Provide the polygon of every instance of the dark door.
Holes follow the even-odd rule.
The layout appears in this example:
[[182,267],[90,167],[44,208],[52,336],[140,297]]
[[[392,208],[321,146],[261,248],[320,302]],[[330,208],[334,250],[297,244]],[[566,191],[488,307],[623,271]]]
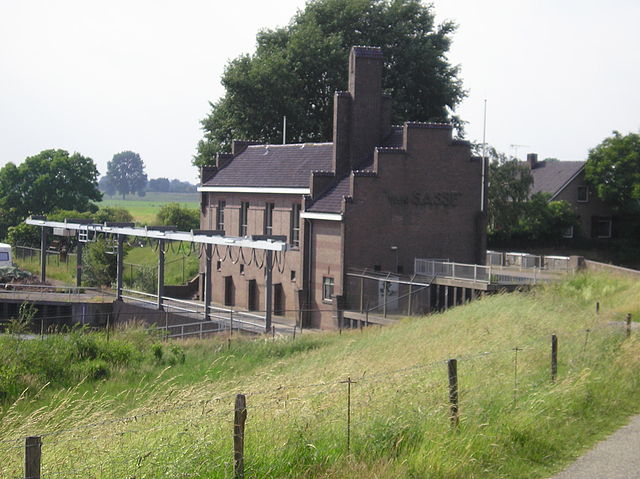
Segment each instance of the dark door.
[[248,310],[253,311],[258,310],[258,295],[257,284],[256,280],[249,280],[248,285]]
[[233,278],[230,276],[225,276],[225,288],[224,297],[225,305],[230,306],[234,306],[234,289]]
[[285,314],[285,310],[283,289],[281,284],[273,284],[274,291],[273,298],[274,303],[273,306],[273,314],[281,316]]

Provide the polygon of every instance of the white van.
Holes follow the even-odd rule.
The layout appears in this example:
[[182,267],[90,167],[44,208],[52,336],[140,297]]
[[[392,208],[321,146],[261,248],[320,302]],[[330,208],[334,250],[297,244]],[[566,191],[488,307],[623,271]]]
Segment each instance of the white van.
[[0,244],[0,267],[7,266],[12,266],[11,246],[9,244],[1,243]]

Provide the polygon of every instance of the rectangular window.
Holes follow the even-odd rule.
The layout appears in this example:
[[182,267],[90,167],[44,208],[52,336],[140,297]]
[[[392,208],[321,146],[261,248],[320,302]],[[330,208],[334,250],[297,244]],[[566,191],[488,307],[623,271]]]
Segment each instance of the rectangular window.
[[597,238],[612,238],[612,221],[610,217],[599,217],[597,223]]
[[9,253],[7,252],[0,252],[0,261],[9,261]]
[[586,186],[578,186],[577,191],[577,201],[580,202],[587,202],[589,201],[588,194],[588,187]]
[[334,279],[331,277],[323,277],[323,293],[322,297],[323,301],[333,302],[334,293]]
[[224,210],[226,206],[226,202],[223,200],[219,200],[218,203],[216,214],[216,229],[221,231],[224,230]]
[[301,205],[296,203],[292,206],[291,219],[291,225],[290,240],[290,244],[297,247],[299,246],[300,230],[300,215]]
[[291,270],[290,275],[290,280],[293,281],[291,282],[296,281],[296,272],[295,270]]
[[574,237],[574,228],[572,225],[564,230],[562,236],[563,238],[567,238],[569,239]]
[[274,203],[265,203],[264,226],[264,235],[273,235],[273,211],[275,206]]
[[248,220],[249,202],[241,202],[239,228],[239,236],[243,237],[248,235]]
[[219,273],[222,269],[222,261],[218,260],[217,260],[216,265],[216,269]]

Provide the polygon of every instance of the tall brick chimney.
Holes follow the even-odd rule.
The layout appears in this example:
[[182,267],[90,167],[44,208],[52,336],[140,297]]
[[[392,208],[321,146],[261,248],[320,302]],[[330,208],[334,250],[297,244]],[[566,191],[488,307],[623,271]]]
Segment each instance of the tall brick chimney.
[[530,170],[533,170],[537,165],[538,159],[538,155],[535,153],[528,153],[527,156],[527,162]]
[[379,47],[364,47],[356,46],[351,49],[349,57],[349,92],[353,99],[351,118],[351,140],[350,145],[352,165],[356,165],[365,158],[372,155],[374,147],[380,145],[381,135],[383,53]]
[[390,120],[390,99],[382,96],[382,81],[383,59],[382,51],[379,47],[353,46],[349,56],[349,69],[348,92],[336,92],[334,99],[333,138],[334,145],[333,160],[334,171],[340,176],[361,165],[364,160],[372,156],[375,147],[381,144],[382,136],[388,132]]

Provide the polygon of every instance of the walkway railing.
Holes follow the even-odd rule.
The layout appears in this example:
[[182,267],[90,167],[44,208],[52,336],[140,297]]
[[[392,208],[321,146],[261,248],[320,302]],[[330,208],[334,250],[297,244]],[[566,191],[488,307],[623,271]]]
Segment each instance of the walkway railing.
[[488,284],[508,285],[535,284],[541,281],[547,281],[553,276],[536,267],[517,269],[501,266],[467,264],[441,261],[437,260],[416,258],[414,261],[414,270],[417,275],[428,276],[438,278],[446,278]]
[[489,283],[491,279],[491,266],[488,266],[450,262],[446,262],[437,260],[416,258],[414,264],[414,270],[416,274],[423,276],[431,276],[458,279],[462,279],[476,282]]
[[536,269],[550,271],[569,271],[571,268],[570,257],[566,256],[548,255],[535,255],[527,253],[517,252],[509,252],[487,251],[487,265],[492,266],[499,266],[522,270]]

